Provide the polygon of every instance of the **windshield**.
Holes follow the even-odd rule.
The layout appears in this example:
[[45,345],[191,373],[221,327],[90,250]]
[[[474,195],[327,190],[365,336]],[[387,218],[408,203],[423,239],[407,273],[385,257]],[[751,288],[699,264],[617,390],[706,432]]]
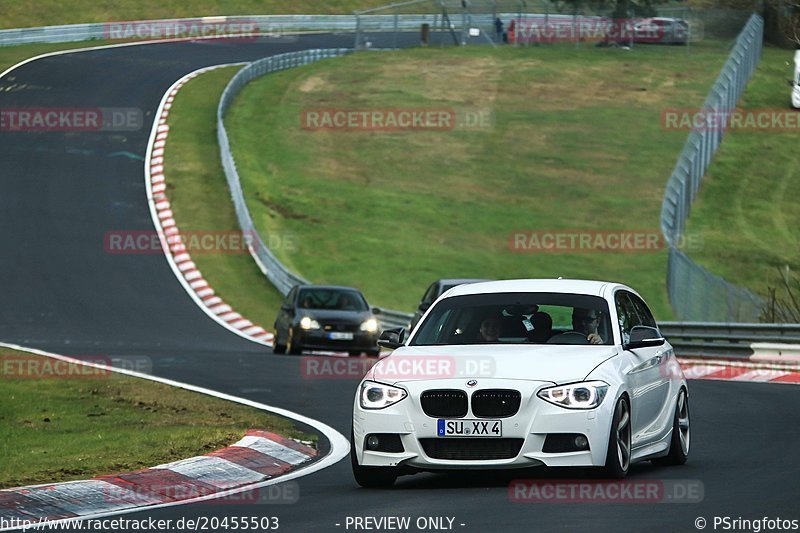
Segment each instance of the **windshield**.
[[364,311],[368,310],[368,306],[362,295],[358,291],[345,289],[325,289],[315,288],[313,289],[302,289],[299,294],[298,299],[298,307],[304,309],[333,310],[360,311]]
[[411,346],[489,344],[613,344],[607,303],[602,298],[588,295],[548,293],[499,293],[452,297],[439,302],[431,311],[412,340]]

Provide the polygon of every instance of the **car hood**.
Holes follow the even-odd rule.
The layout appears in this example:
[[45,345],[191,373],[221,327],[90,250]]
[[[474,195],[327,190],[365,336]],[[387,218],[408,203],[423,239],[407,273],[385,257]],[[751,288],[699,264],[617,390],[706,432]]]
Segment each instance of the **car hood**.
[[333,322],[359,324],[364,321],[373,316],[371,312],[367,310],[362,311],[344,310],[332,310],[310,309],[298,309],[297,313],[297,317],[308,316],[320,322]]
[[462,378],[487,378],[544,381],[560,384],[581,381],[600,364],[616,355],[618,351],[615,346],[598,346],[582,345],[578,346],[540,345],[471,345],[467,346],[435,346],[401,347],[372,367],[365,378],[393,384],[411,381]]

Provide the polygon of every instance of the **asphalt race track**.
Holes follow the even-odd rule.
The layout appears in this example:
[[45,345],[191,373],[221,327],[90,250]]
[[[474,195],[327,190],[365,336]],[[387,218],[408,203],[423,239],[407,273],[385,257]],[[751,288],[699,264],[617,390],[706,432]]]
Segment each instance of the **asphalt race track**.
[[[0,296],[0,340],[72,356],[147,356],[155,374],[294,411],[327,423],[349,437],[351,404],[357,379],[303,379],[298,358],[279,356],[224,329],[201,311],[184,291],[162,254],[114,255],[104,250],[104,235],[109,231],[154,231],[145,192],[143,159],[154,113],[164,92],[180,76],[204,66],[250,60],[303,48],[351,47],[352,35],[312,34],[295,39],[246,42],[214,40],[113,48],[50,57],[28,63],[0,80],[1,107],[134,107],[145,112],[144,128],[136,132],[24,133],[0,131],[0,247]],[[472,531],[585,530],[595,531],[696,531],[695,518],[706,517],[711,531],[713,516],[798,518],[800,455],[800,395],[793,385],[699,381],[691,382],[692,450],[688,465],[662,469],[646,463],[632,467],[631,480],[699,480],[704,486],[703,502],[688,504],[514,503],[508,499],[508,482],[516,478],[591,478],[592,472],[539,470],[498,474],[421,474],[401,478],[391,492],[360,489],[352,479],[348,460],[299,480],[300,500],[293,505],[232,505],[194,504],[131,514],[125,518],[172,518],[207,516],[278,516],[283,531],[344,531],[347,516],[408,516],[455,517],[454,530]],[[266,326],[274,317],[248,317]]]

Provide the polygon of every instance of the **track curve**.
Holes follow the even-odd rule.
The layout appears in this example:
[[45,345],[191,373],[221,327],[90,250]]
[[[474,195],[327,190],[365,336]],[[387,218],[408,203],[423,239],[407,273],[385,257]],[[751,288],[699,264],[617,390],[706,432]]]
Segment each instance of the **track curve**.
[[[133,133],[16,133],[0,131],[1,178],[0,213],[1,276],[0,340],[68,355],[146,355],[153,360],[153,374],[303,413],[348,434],[355,381],[303,379],[298,358],[272,357],[264,347],[244,340],[212,321],[186,294],[162,255],[114,255],[104,252],[103,235],[110,230],[153,230],[145,193],[143,160],[116,155],[123,151],[144,158],[150,123],[163,93],[180,76],[204,66],[257,59],[269,55],[302,49],[351,46],[352,35],[310,34],[291,42],[235,42],[216,40],[112,48],[47,57],[23,65],[0,79],[0,107],[139,107],[145,114],[145,128]],[[401,478],[393,492],[357,489],[346,461],[299,480],[300,500],[296,505],[270,506],[193,505],[134,514],[127,517],[238,516],[280,516],[282,529],[289,531],[342,531],[347,516],[453,516],[456,530],[560,529],[693,531],[695,518],[719,516],[800,518],[796,509],[800,488],[796,473],[800,466],[795,443],[800,441],[798,389],[788,385],[718,382],[692,382],[693,448],[689,464],[679,468],[657,468],[647,464],[633,467],[632,479],[691,479],[703,482],[705,497],[700,504],[518,504],[508,501],[507,485],[514,478],[588,477],[586,472],[533,471],[524,473],[449,475],[422,474]]]

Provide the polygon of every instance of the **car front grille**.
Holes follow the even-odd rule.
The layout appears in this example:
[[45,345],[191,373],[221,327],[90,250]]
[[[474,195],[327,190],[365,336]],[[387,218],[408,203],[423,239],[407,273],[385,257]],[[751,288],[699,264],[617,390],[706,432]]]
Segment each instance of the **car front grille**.
[[323,322],[322,329],[327,332],[355,332],[359,331],[360,326],[359,324],[345,323],[339,323]]
[[419,441],[426,455],[432,459],[467,461],[510,459],[518,455],[525,439],[517,438],[423,438]]
[[484,418],[489,417],[501,418],[513,416],[518,412],[521,401],[521,394],[519,391],[506,389],[488,389],[474,392],[472,396],[472,411],[475,416]]
[[421,406],[426,415],[433,417],[453,417],[457,418],[464,417],[468,411],[468,400],[467,395],[464,391],[456,390],[440,389],[442,390],[429,390],[422,393],[420,397]]

